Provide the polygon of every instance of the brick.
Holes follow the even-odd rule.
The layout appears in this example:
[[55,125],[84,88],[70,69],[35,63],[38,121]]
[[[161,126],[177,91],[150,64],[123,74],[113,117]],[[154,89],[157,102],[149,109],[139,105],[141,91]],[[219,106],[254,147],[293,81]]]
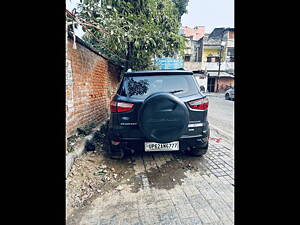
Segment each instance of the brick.
[[[117,66],[110,63],[105,59],[77,43],[77,50],[72,49],[73,44],[71,40],[68,40],[68,59],[71,66],[71,70],[69,70],[69,76],[71,76],[73,80],[73,84],[71,84],[66,92],[66,99],[71,100],[67,104],[68,111],[66,111],[66,116],[67,136],[73,132],[78,127],[84,125],[82,124],[103,120],[108,117],[107,112],[109,112],[109,104],[112,94],[114,94],[118,85],[118,78],[120,75],[120,67]],[[72,118],[72,121],[76,121],[71,123],[69,118]],[[70,112],[70,108],[72,108],[72,113]]]

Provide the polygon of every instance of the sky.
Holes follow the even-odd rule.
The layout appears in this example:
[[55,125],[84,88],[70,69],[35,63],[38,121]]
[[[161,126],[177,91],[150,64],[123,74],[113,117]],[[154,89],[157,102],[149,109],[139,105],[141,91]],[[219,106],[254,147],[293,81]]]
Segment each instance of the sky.
[[193,28],[196,26],[205,26],[205,32],[210,33],[214,28],[219,27],[234,27],[234,0],[189,0],[188,7],[187,6],[188,13],[183,15],[181,19],[182,26],[187,26]]
[[[66,10],[67,8],[70,12],[71,11],[75,8],[77,8],[77,4],[80,3],[80,0],[65,0],[66,6]],[[82,37],[84,33],[81,28],[81,26],[78,26],[77,30],[75,27],[75,36],[76,34],[79,38],[83,38]]]
[[[182,26],[187,26],[192,28],[196,26],[205,26],[205,32],[210,33],[214,28],[219,27],[234,27],[234,0],[190,0],[187,7],[188,13],[183,15],[181,19]],[[65,0],[66,4],[66,8],[71,11],[72,9],[76,7],[80,0]],[[75,29],[75,34],[79,37],[83,37],[81,36],[85,33],[80,29]]]

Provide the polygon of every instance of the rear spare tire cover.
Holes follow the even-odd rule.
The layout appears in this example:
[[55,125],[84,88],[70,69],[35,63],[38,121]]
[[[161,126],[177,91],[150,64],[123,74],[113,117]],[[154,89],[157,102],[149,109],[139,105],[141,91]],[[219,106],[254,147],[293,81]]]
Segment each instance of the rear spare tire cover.
[[146,98],[139,112],[139,125],[146,138],[153,142],[164,143],[171,142],[179,139],[182,135],[187,129],[188,124],[189,120],[189,112],[185,104],[177,97],[172,94],[164,92],[158,92],[160,93],[155,93]]

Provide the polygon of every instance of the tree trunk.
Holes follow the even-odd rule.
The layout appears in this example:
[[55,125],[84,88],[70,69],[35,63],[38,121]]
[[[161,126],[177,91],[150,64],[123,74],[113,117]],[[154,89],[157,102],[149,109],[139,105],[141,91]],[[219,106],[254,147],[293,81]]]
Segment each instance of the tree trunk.
[[127,52],[126,61],[127,59],[126,66],[126,72],[128,69],[132,69],[132,60],[133,46],[133,42],[128,42],[127,47],[128,51]]

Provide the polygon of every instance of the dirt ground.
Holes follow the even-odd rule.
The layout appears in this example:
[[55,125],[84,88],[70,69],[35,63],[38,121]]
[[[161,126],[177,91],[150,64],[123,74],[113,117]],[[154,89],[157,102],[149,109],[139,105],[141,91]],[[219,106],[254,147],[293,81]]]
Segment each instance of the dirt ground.
[[[108,157],[106,153],[103,150],[103,144],[99,141],[94,141],[95,146],[95,151],[90,151],[86,152],[76,159],[75,160],[72,166],[66,181],[66,217],[72,216],[82,210],[92,202],[96,198],[109,192],[122,189],[122,184],[132,182],[136,184],[131,189],[131,191],[136,192],[140,189],[141,183],[136,177],[136,163],[134,157],[128,156],[121,160],[114,160]],[[152,181],[157,184],[166,184],[162,181],[170,176],[172,171],[175,173],[178,169],[193,169],[193,161],[185,162],[184,165],[176,163],[173,159],[160,168],[160,171],[150,171],[148,175],[151,186]],[[168,172],[168,176],[164,177],[159,173]],[[153,158],[146,155],[144,158],[148,157]]]
[[90,152],[86,152],[75,160],[70,171],[66,181],[66,215],[67,217],[75,211],[83,208],[87,205],[92,202],[93,198],[102,195],[110,190],[118,189],[118,184],[122,181],[120,180],[128,179],[133,172],[133,171],[128,168],[129,164],[126,162],[131,160],[130,159],[120,160],[117,163],[106,156],[106,153],[102,149],[102,145],[96,146],[96,151]]

